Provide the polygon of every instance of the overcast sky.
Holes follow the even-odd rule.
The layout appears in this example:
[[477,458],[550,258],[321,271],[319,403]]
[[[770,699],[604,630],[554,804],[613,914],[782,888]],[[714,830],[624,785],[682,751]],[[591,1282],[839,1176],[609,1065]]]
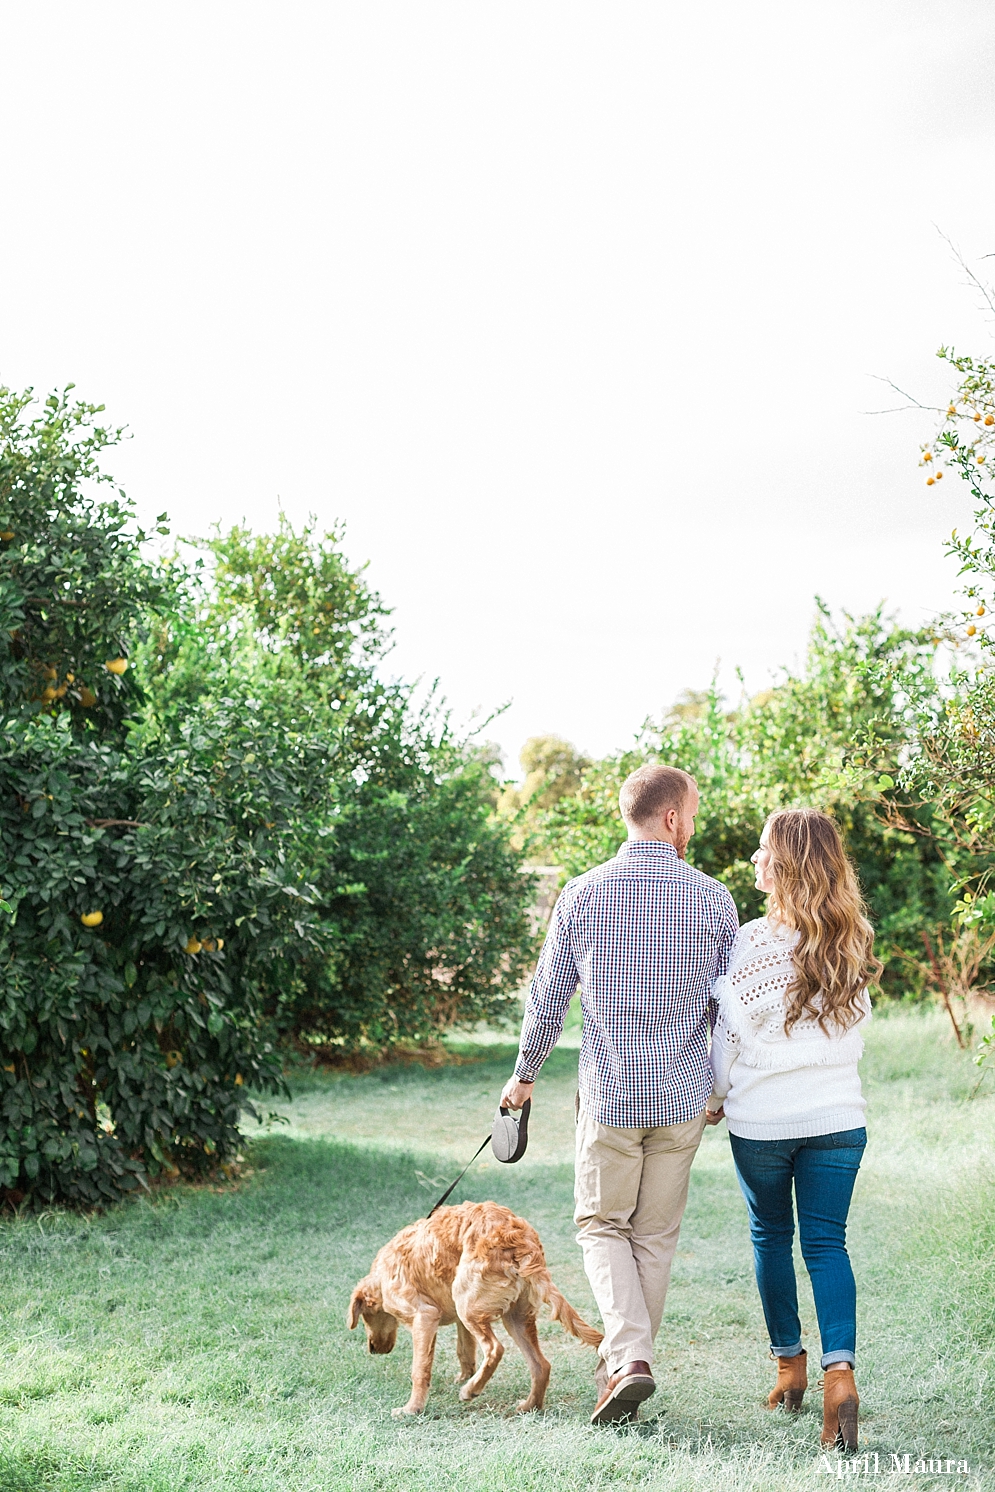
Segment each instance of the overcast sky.
[[291,517],[346,521],[348,550],[395,609],[395,673],[438,678],[459,717],[514,701],[488,732],[513,760],[527,735],[554,731],[597,754],[627,743],[644,718],[720,670],[731,687],[738,664],[754,689],[801,653],[817,592],[833,605],[867,610],[884,598],[910,622],[950,605],[957,580],[941,541],[970,511],[958,483],[927,491],[917,460],[928,417],[863,413],[897,402],[872,373],[944,403],[949,377],[933,355],[943,341],[988,353],[992,333],[936,225],[982,273],[995,241],[990,179],[995,152],[995,9],[988,0],[557,4],[547,1],[127,4],[49,0],[46,6],[0,3],[3,33],[0,381],[43,391],[70,381],[133,432],[113,464],[146,516],[168,509],[177,532],[204,533],[214,521],[272,526],[279,500]]

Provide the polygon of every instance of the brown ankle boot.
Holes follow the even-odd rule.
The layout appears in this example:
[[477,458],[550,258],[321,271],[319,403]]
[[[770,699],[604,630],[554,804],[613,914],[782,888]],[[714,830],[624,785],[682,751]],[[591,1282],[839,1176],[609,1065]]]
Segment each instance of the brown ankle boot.
[[778,1374],[776,1383],[768,1398],[768,1408],[773,1409],[783,1402],[785,1409],[792,1412],[801,1411],[803,1395],[807,1387],[807,1355],[804,1351],[794,1356],[777,1358]]
[[834,1445],[839,1449],[854,1453],[857,1449],[858,1435],[857,1431],[859,1398],[851,1365],[845,1363],[832,1366],[824,1372],[824,1422],[820,1442],[825,1446]]

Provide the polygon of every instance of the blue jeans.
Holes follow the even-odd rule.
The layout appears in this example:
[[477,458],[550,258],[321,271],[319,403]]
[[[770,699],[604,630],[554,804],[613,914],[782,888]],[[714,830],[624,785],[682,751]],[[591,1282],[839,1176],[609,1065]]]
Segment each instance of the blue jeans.
[[740,1186],[748,1208],[757,1282],[774,1356],[795,1356],[803,1351],[792,1250],[794,1227],[791,1186],[794,1182],[801,1250],[811,1280],[821,1338],[823,1370],[834,1362],[855,1362],[856,1288],[845,1242],[848,1209],[866,1141],[865,1128],[785,1140],[755,1140],[729,1135]]

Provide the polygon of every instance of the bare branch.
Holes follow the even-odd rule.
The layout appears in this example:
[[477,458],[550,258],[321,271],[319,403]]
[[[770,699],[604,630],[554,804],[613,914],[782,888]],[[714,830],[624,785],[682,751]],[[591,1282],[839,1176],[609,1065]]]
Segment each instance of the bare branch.
[[938,225],[934,224],[935,229],[947,244],[952,254],[971,284],[982,296],[990,312],[995,316],[995,294],[973,271],[953,241]]
[[890,409],[866,411],[861,412],[867,414],[884,414],[904,411],[912,408],[936,414],[942,414],[944,411],[938,407],[924,405],[912,395],[903,390],[890,379],[879,375],[869,374],[867,376],[884,383],[895,392],[910,402],[906,404]]

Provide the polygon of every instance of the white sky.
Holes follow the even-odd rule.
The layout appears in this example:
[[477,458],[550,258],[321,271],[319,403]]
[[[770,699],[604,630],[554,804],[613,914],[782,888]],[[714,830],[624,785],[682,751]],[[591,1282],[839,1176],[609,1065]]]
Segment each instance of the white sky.
[[438,676],[459,717],[514,700],[490,731],[513,760],[526,735],[555,730],[595,753],[625,744],[647,714],[740,664],[756,689],[803,648],[815,594],[857,610],[886,598],[910,621],[949,605],[956,580],[941,539],[970,512],[959,482],[927,491],[916,459],[928,418],[861,414],[897,401],[867,375],[882,374],[938,403],[949,384],[933,354],[941,341],[989,352],[991,332],[935,224],[976,264],[995,247],[991,184],[995,145],[995,8],[986,0],[675,3],[476,3],[111,3],[52,0],[44,6],[2,3],[1,122],[6,149],[0,242],[0,380],[42,391],[72,380],[134,434],[112,463],[147,517],[167,508],[178,532],[205,532],[213,521],[272,525],[278,496],[289,514],[347,521],[347,549],[395,608],[397,674]]

